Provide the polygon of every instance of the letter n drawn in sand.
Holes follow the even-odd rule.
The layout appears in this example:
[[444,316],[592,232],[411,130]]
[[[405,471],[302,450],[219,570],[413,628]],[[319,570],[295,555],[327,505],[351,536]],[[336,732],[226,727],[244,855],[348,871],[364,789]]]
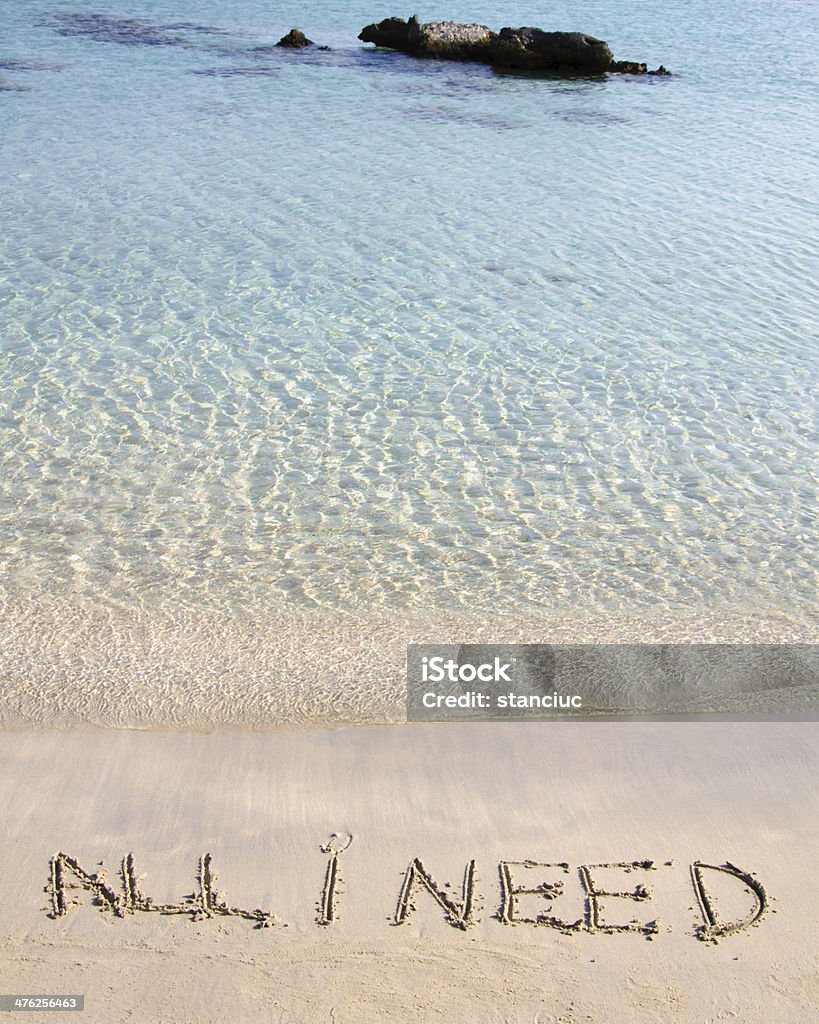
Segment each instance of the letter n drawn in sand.
[[394,925],[402,925],[415,908],[412,902],[413,892],[420,887],[428,892],[445,912],[446,921],[454,927],[465,930],[473,924],[475,872],[475,861],[471,860],[466,866],[462,888],[462,896],[460,901],[451,898],[438,886],[422,863],[419,858],[415,858],[408,867],[405,874],[394,917]]
[[[696,861],[691,866],[692,882],[702,915],[704,923],[697,928],[696,935],[702,941],[715,943],[722,937],[739,932],[757,923],[768,908],[769,903],[767,894],[762,884],[750,873],[742,870],[729,862],[719,866]],[[735,878],[741,882],[754,899],[754,907],[745,917],[735,921],[722,922],[716,911],[713,899],[706,889],[703,875],[703,871],[712,871]]]
[[560,869],[567,874],[570,866],[565,863],[545,863],[528,860],[518,862],[502,861],[499,864],[501,903],[497,917],[503,924],[526,924],[553,927],[567,933],[578,931],[582,926],[582,919],[572,923],[560,919],[548,913],[541,913],[533,917],[519,916],[518,897],[526,895],[537,896],[550,901],[546,910],[550,911],[554,900],[562,894],[564,886],[563,881],[559,880],[553,882],[543,881],[535,885],[518,885],[513,878],[513,869],[531,870],[536,869]]
[[639,884],[634,890],[626,891],[605,890],[598,888],[591,875],[591,869],[620,869],[628,873],[634,870],[655,870],[654,861],[647,860],[636,862],[619,862],[584,865],[579,868],[580,877],[586,892],[586,927],[589,932],[615,933],[620,932],[634,932],[642,934],[650,939],[660,930],[656,920],[643,924],[634,919],[626,924],[611,924],[603,920],[600,900],[604,898],[617,898],[638,901],[646,901],[652,899],[652,892],[645,884]]

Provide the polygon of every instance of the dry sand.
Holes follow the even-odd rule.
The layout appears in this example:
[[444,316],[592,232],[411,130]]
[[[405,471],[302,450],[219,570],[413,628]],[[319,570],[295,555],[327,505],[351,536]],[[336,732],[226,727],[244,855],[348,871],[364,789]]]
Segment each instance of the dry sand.
[[[0,749],[0,993],[85,993],[87,1011],[68,1020],[210,1022],[551,1022],[806,1024],[818,1010],[814,870],[817,862],[816,723],[568,723],[564,722],[361,727],[328,731],[207,734],[160,732],[23,730],[3,733]],[[142,894],[167,905],[199,892],[199,858],[209,852],[219,879],[206,896],[212,915],[151,913],[139,908],[120,917],[85,890],[66,890],[66,914],[55,917],[51,858],[61,851],[90,873],[104,860],[111,889],[120,892],[120,860],[131,851]],[[752,871],[770,901],[758,923],[711,945],[695,936],[702,919],[689,870],[694,861]],[[516,915],[548,914],[585,923],[577,932],[501,922],[500,860],[566,862],[568,869],[512,868],[518,884],[563,881],[562,895],[550,902],[540,895],[518,897]],[[654,870],[591,869],[598,887],[625,890],[648,885],[651,899],[603,898],[598,923],[658,922],[657,933],[589,931],[580,865],[653,860]],[[408,895],[406,922],[394,924],[405,872],[418,857],[459,915],[465,867],[475,858],[473,925],[458,929],[421,883]],[[721,920],[752,913],[756,902],[736,877],[711,872],[707,885]],[[319,849],[333,832],[354,838],[338,857],[335,893],[327,900],[328,854]],[[219,912],[220,899],[233,908],[273,913],[273,926]],[[73,880],[69,860],[60,863],[64,882]],[[24,1020],[53,1020],[53,1015],[32,1013]]]

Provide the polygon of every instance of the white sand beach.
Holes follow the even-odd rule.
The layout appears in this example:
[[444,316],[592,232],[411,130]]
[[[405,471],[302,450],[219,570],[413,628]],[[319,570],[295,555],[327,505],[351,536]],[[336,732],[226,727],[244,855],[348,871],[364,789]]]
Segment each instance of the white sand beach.
[[[818,852],[815,723],[555,723],[366,726],[332,731],[213,734],[100,730],[6,732],[0,747],[0,790],[4,816],[0,853],[0,992],[85,994],[86,1018],[98,1022],[348,1022],[460,1020],[576,1024],[587,1021],[805,1023],[817,1007],[816,908],[809,882]],[[695,936],[703,921],[690,874],[691,864],[734,865],[763,885],[768,906],[756,924],[709,944]],[[125,910],[121,917],[83,888],[63,891],[65,915],[55,916],[51,858],[64,853],[62,882],[77,882],[70,863],[93,875],[104,861],[110,889],[121,896],[120,862],[131,852],[138,889],[159,906],[196,894],[201,856],[212,855],[212,916]],[[417,876],[401,924],[394,923],[406,872],[417,857],[452,906],[462,906],[464,868],[475,859],[474,903],[468,928],[456,928]],[[515,895],[513,917],[555,916],[579,930],[499,921],[503,898],[498,868],[509,861],[516,887],[564,881],[561,896]],[[735,877],[703,869],[719,921],[739,920],[755,911],[755,899]],[[579,866],[650,861],[653,869],[589,868],[599,889],[630,892],[645,883],[650,899],[601,898],[595,932],[579,874]],[[319,848],[335,833],[339,853],[331,924],[316,923],[326,897],[328,855]],[[271,928],[218,908],[273,914]],[[605,931],[633,919],[657,933]],[[525,868],[525,860],[564,867]]]
[[[819,237],[814,224],[819,3],[431,3],[411,25],[400,5],[222,0],[79,3],[19,0],[0,6],[0,131],[3,159],[0,247],[0,1018],[52,1024],[54,1012],[15,1004],[15,997],[83,997],[66,1019],[87,1024],[809,1024],[819,1020],[817,917],[819,710],[816,409]],[[488,679],[478,647],[532,644],[513,667]],[[447,644],[451,674],[425,704],[431,653]],[[465,721],[486,697],[496,718]],[[569,663],[571,645],[603,645]]]

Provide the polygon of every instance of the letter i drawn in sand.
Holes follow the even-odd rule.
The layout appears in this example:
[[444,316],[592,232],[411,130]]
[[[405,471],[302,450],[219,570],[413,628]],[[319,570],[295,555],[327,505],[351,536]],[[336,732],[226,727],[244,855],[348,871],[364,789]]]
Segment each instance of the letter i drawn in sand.
[[320,846],[321,852],[328,854],[328,858],[323,889],[318,907],[317,923],[324,926],[330,926],[337,918],[337,895],[340,891],[338,887],[341,880],[338,861],[341,854],[348,849],[353,840],[352,834],[342,832],[332,834],[327,843]]

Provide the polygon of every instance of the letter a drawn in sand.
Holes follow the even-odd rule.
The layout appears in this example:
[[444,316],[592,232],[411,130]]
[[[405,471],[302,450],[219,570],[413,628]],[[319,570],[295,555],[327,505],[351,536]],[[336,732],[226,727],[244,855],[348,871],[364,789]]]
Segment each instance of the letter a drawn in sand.
[[[80,900],[67,898],[70,890],[84,890],[94,894],[94,902],[103,910],[112,911],[116,917],[123,917],[127,909],[124,897],[113,890],[107,883],[105,869],[92,873],[82,868],[76,859],[60,851],[52,857],[50,864],[50,880],[45,890],[51,897],[52,910],[49,916],[53,918],[65,916],[71,908],[80,905]],[[69,881],[70,876],[74,881]]]

